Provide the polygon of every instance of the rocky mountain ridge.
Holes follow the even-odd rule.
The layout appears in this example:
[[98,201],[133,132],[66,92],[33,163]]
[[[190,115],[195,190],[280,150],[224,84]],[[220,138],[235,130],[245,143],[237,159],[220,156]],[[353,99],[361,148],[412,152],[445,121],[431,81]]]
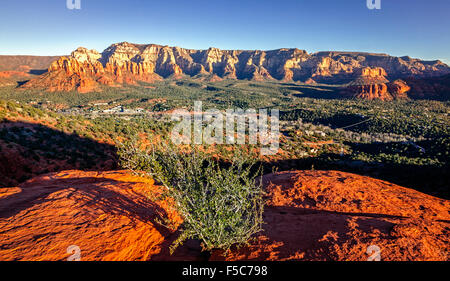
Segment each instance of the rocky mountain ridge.
[[424,61],[407,57],[394,57],[384,54],[359,53],[347,52],[322,52],[310,54],[303,50],[295,49],[280,49],[267,51],[255,50],[223,50],[215,48],[210,48],[206,50],[196,50],[150,44],[145,45],[124,42],[111,45],[101,53],[81,47],[76,50],[69,56],[60,58],[52,63],[48,72],[22,86],[26,88],[43,87],[51,91],[63,91],[76,90],[83,92],[98,90],[100,85],[117,86],[124,84],[134,84],[138,81],[151,82],[173,76],[178,77],[184,75],[195,77],[203,77],[208,76],[223,79],[234,79],[291,81],[313,83],[345,84],[351,82],[364,70],[382,68],[383,76],[390,80],[409,77],[421,78],[428,77],[434,77],[450,74],[450,67],[438,60],[434,61]]

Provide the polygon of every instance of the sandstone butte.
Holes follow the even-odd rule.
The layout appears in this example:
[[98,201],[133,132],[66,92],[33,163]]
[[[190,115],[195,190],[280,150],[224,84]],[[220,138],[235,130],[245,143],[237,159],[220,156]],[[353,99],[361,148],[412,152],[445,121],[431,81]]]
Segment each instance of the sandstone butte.
[[368,260],[367,248],[372,245],[380,247],[382,260],[449,260],[450,202],[430,196],[380,180],[337,171],[293,171],[267,175],[262,179],[267,192],[264,231],[256,235],[249,245],[225,254],[217,251],[205,256],[194,244],[187,243],[170,256],[168,247],[177,236],[177,232],[160,226],[155,220],[159,214],[167,214],[175,226],[179,226],[183,221],[171,208],[171,201],[154,203],[148,198],[160,192],[161,188],[151,180],[133,175],[126,171],[86,172],[70,170],[37,177],[17,187],[0,189],[0,260],[67,260],[74,252],[67,252],[68,247],[75,245],[79,247],[81,260],[230,260]]
[[389,80],[386,78],[387,74],[383,68],[379,67],[366,67],[359,70],[356,74],[357,78],[350,83],[348,87],[343,90],[343,94],[352,97],[370,100],[375,100],[377,99],[387,101],[397,99],[404,99],[408,98],[407,92],[411,90],[405,81],[398,79],[389,84]]

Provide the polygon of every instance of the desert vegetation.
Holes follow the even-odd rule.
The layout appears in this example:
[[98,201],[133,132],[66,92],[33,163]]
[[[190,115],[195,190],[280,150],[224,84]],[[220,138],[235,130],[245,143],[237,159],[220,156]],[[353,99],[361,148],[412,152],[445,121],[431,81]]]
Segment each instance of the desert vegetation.
[[[187,239],[196,239],[201,241],[203,249],[209,251],[216,249],[229,250],[232,245],[245,245],[253,235],[262,230],[263,196],[261,181],[256,178],[258,173],[253,170],[255,161],[240,153],[235,153],[229,163],[224,164],[213,158],[194,145],[182,148],[173,144],[168,140],[162,142],[148,150],[142,150],[140,145],[134,140],[121,145],[119,151],[122,167],[140,173],[144,172],[164,186],[165,190],[162,194],[152,200],[160,200],[173,199],[175,211],[181,215],[183,219],[180,235],[175,241],[171,247],[172,252]],[[170,220],[166,218],[163,223],[170,224]]]

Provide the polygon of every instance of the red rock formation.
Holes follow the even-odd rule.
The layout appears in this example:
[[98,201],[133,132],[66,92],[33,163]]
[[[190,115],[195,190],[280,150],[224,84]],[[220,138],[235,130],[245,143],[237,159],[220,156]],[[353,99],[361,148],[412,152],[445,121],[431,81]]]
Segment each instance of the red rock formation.
[[[223,255],[219,250],[212,253],[210,260],[368,260],[367,249],[371,244],[381,248],[381,260],[449,260],[449,230],[448,226],[450,201],[436,198],[386,182],[352,174],[332,171],[293,171],[263,176],[263,183],[267,191],[264,232],[259,233],[250,245]],[[159,194],[162,190],[152,180],[135,176],[125,171],[99,172],[66,171],[38,177],[18,187],[0,189],[0,260],[65,260],[72,254],[67,252],[68,246],[77,245],[81,251],[81,260],[200,260],[200,252],[183,246],[170,257],[168,247],[176,238],[177,234],[158,225],[155,221],[159,213],[166,213],[176,226],[181,224],[182,220],[172,208],[170,200],[154,203],[149,197]]]
[[314,79],[308,78],[305,82],[305,84],[307,84],[311,85],[316,84],[316,81],[312,80]]
[[374,99],[385,100],[393,100],[392,96],[388,92],[387,86],[385,83],[389,81],[386,79],[387,73],[383,68],[377,67],[376,68],[366,67],[358,70],[356,74],[357,78],[351,82],[349,86],[344,89],[344,95],[352,97],[370,100],[376,100]]
[[387,75],[386,71],[383,68],[379,67],[372,68],[370,67],[366,67],[361,69],[359,75],[366,77],[383,80]]
[[396,80],[393,82],[388,84],[388,90],[391,95],[396,99],[399,99],[408,98],[407,92],[409,92],[411,88],[411,87],[408,86],[405,81],[401,80]]
[[370,100],[375,100],[377,99],[386,101],[387,100],[393,100],[392,96],[390,96],[387,90],[387,85],[383,83],[379,84],[372,84],[356,86],[349,87],[348,90],[352,91],[354,93],[353,97]]
[[81,93],[85,93],[95,91],[101,91],[101,85],[114,86],[121,84],[135,84],[139,81],[152,82],[160,78],[154,72],[154,65],[146,62],[138,63],[127,61],[120,63],[117,62],[107,63],[104,68],[100,61],[96,60],[98,56],[91,57],[83,52],[83,56],[79,54],[79,50],[84,48],[79,48],[76,52],[72,53],[72,57],[62,57],[51,64],[46,74],[37,79],[32,80],[24,85],[23,88],[40,87],[46,88],[50,91],[69,91],[76,90]]
[[251,244],[238,250],[234,250],[224,256],[219,252],[214,252],[210,260],[341,260],[364,261],[370,256],[366,253],[369,246],[376,245],[381,249],[381,261],[431,260],[449,260],[450,239],[448,226],[450,205],[449,201],[432,197],[410,189],[405,188],[383,181],[347,173],[334,171],[293,171],[266,175],[263,180],[268,192],[268,205],[265,209],[265,224],[264,229]]
[[387,101],[395,99],[401,99],[408,98],[407,92],[411,89],[404,80],[397,80],[391,83],[386,78],[387,74],[385,70],[379,67],[373,68],[367,67],[358,71],[358,77],[353,81],[342,91],[345,96],[370,100],[382,100]]
[[[296,81],[306,81],[311,78],[320,83],[332,82],[334,84],[340,84],[348,82],[358,73],[368,79],[379,77],[386,77],[387,73],[393,77],[402,77],[413,76],[420,77],[444,75],[450,73],[450,68],[446,65],[439,61],[427,62],[409,58],[396,58],[381,54],[330,52],[324,52],[313,54],[297,49],[281,49],[269,51],[263,51],[221,50],[213,47],[206,50],[192,50],[175,47],[162,46],[153,44],[145,45],[133,44],[124,42],[112,45],[100,54],[96,51],[79,48],[68,57],[60,60],[52,65],[49,70],[50,73],[64,70],[68,76],[70,72],[80,77],[75,79],[59,77],[63,86],[53,86],[54,89],[65,89],[72,84],[72,88],[78,88],[79,80],[81,75],[96,75],[95,81],[99,84],[111,85],[111,81],[115,81],[119,84],[141,81],[152,82],[159,76],[164,77],[174,76],[179,77],[184,74],[192,76],[199,75],[216,75],[221,78],[234,79]],[[23,87],[45,86],[50,83],[43,76]],[[383,92],[379,96],[384,97]]]
[[81,260],[147,260],[165,253],[162,248],[166,246],[163,242],[171,235],[170,231],[164,230],[153,221],[158,212],[167,213],[174,223],[179,224],[181,220],[169,207],[169,201],[155,204],[144,195],[149,192],[156,194],[160,191],[159,187],[154,185],[151,179],[140,178],[124,172],[90,172],[68,171],[32,179],[20,187],[0,189],[0,227],[2,231],[0,235],[0,260],[66,260],[73,253],[67,252],[68,246],[75,245],[81,250]]

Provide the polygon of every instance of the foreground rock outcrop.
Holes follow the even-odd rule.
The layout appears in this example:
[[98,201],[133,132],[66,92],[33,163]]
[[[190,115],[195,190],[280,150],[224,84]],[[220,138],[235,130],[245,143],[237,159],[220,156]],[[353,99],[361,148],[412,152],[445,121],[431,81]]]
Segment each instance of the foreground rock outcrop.
[[146,198],[147,193],[158,194],[159,187],[154,185],[152,180],[137,177],[125,172],[83,172],[73,170],[35,178],[17,188],[0,188],[0,260],[65,260],[74,253],[66,251],[71,246],[79,247],[82,260],[147,260],[161,253],[170,232],[162,229],[154,220],[158,213],[167,213],[175,223],[180,222],[176,214],[170,213],[166,205],[156,205]]
[[376,179],[337,171],[294,171],[267,175],[263,178],[268,195],[265,213],[265,231],[261,233],[251,245],[223,256],[216,252],[212,257],[213,260],[349,260],[363,261],[368,259],[367,249],[373,245],[380,249],[381,260],[391,261],[396,260],[449,260],[450,240],[450,202],[423,194],[419,192]]
[[201,79],[205,77],[218,77],[213,79],[246,79],[258,81],[263,80],[293,81],[341,84],[350,82],[358,72],[369,72],[378,69],[383,69],[385,75],[391,80],[406,77],[432,77],[450,74],[450,67],[439,61],[423,61],[406,57],[394,57],[383,54],[340,52],[322,52],[310,54],[303,50],[295,49],[280,49],[267,51],[255,50],[248,51],[240,50],[222,50],[215,48],[210,48],[206,50],[196,50],[150,44],[145,45],[123,42],[112,45],[101,53],[83,48],[78,48],[70,56],[60,58],[50,66],[47,73],[23,85],[22,88],[44,88],[50,91],[67,91],[76,90],[80,92],[101,91],[101,85],[118,86],[125,84],[135,84],[139,81],[150,82],[169,77],[181,77],[185,75]]
[[[382,181],[347,173],[331,171],[297,171],[266,175],[263,180],[267,191],[264,232],[257,235],[250,245],[224,255],[217,251],[212,253],[210,260],[367,260],[367,247],[375,245],[381,249],[381,260],[449,260],[450,202]],[[0,260],[65,260],[73,255],[70,246],[78,246],[81,260],[205,260],[194,242],[179,248],[172,257],[167,250],[178,234],[162,227],[155,221],[159,213],[167,214],[176,227],[183,221],[170,207],[172,202],[153,203],[149,198],[159,193],[160,189],[152,180],[135,176],[125,171],[97,172],[66,171],[38,177],[15,188],[0,188]]]

